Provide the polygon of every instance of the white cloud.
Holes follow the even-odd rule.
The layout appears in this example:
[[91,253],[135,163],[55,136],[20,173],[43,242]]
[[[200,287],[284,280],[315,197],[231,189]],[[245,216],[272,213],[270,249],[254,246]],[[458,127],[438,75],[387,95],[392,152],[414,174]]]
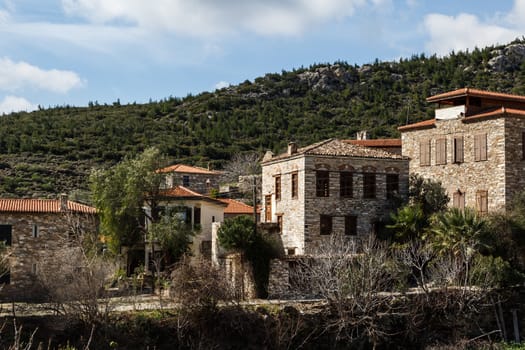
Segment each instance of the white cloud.
[[112,24],[122,26],[128,25],[186,35],[217,37],[223,34],[236,32],[245,29],[264,35],[299,35],[313,25],[329,21],[342,19],[353,15],[358,8],[367,4],[374,6],[382,6],[386,0],[268,0],[264,1],[254,0],[191,0],[151,0],[147,2],[140,0],[62,0],[64,11],[69,15],[83,18],[92,23],[101,24]]
[[214,89],[221,89],[227,87],[231,85],[229,82],[223,81],[219,81],[221,82],[216,83],[214,87],[216,88]]
[[14,91],[29,87],[52,92],[65,93],[73,88],[82,86],[83,82],[75,72],[70,71],[53,69],[49,70],[45,70],[25,62],[15,62],[8,58],[0,58],[0,90],[9,91]]
[[25,98],[13,96],[6,96],[0,103],[0,114],[8,114],[12,112],[25,111],[34,111],[39,107],[26,100]]
[[426,45],[428,51],[442,55],[446,55],[453,50],[457,51],[479,47],[483,47],[495,44],[500,44],[508,42],[522,35],[522,31],[525,21],[525,0],[515,0],[514,9],[506,15],[490,20],[480,20],[477,16],[466,13],[462,13],[455,16],[450,16],[439,14],[430,14],[425,17],[423,25],[430,38]]

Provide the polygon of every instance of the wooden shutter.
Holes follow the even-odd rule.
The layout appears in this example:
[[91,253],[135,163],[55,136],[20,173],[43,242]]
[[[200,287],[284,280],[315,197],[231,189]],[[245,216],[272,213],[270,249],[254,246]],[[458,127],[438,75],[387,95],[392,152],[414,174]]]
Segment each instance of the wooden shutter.
[[429,166],[430,164],[430,140],[425,140],[420,142],[420,166]]
[[276,200],[280,200],[281,198],[281,178],[278,174],[278,176],[275,176],[275,198]]
[[486,214],[488,211],[488,191],[484,190],[480,190],[476,192],[476,210],[481,214]]
[[463,136],[457,136],[455,137],[454,138],[454,163],[461,163],[464,161],[463,142]]
[[458,190],[459,191],[457,191],[453,193],[453,205],[454,207],[459,209],[464,210],[465,206],[465,193]]
[[487,160],[487,135],[485,134],[474,135],[474,155],[475,161],[482,161]]
[[446,138],[436,139],[436,164],[446,164]]
[[353,215],[347,215],[349,216],[345,216],[345,235],[357,235],[357,216]]

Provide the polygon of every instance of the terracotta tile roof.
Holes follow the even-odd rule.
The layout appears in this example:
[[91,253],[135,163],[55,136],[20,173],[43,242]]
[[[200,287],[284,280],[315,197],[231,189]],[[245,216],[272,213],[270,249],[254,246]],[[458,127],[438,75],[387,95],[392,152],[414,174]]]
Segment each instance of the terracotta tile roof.
[[224,209],[224,214],[253,214],[253,207],[248,205],[244,203],[233,199],[222,198],[218,200],[220,201],[227,204],[228,206]]
[[406,131],[416,129],[426,128],[430,128],[435,126],[435,119],[431,119],[427,120],[398,127],[399,132],[400,131]]
[[525,96],[510,94],[494,92],[485,91],[466,87],[464,88],[436,95],[429,97],[425,100],[428,102],[436,102],[454,99],[456,98],[468,96],[477,97],[482,97],[495,99],[500,100],[508,100],[521,102],[525,102]]
[[[0,199],[0,212],[36,213],[59,213],[64,211],[61,208],[61,201],[58,199]],[[96,214],[96,208],[72,201],[67,201],[67,206],[69,211],[87,214]]]
[[364,140],[343,140],[343,142],[368,147],[401,147],[401,139],[368,139]]
[[466,122],[473,120],[476,120],[486,118],[496,117],[510,115],[525,116],[525,110],[516,109],[503,107],[499,107],[499,108],[489,111],[473,115],[463,118],[463,121]]
[[285,159],[289,157],[294,157],[298,155],[313,155],[336,156],[341,156],[365,158],[403,159],[402,156],[381,150],[347,143],[337,139],[328,139],[299,149],[291,155],[285,153],[273,157],[262,164],[278,160]]
[[220,200],[216,199],[206,196],[182,186],[177,186],[172,188],[160,191],[159,194],[160,197],[168,198],[181,199],[195,199],[199,200],[199,199],[208,201],[212,202],[216,202],[218,204],[226,206],[227,204],[220,201]]
[[218,175],[222,173],[219,171],[210,170],[205,168],[193,166],[191,166],[183,164],[176,164],[164,168],[158,169],[157,172],[162,173],[173,172],[184,173],[201,174]]

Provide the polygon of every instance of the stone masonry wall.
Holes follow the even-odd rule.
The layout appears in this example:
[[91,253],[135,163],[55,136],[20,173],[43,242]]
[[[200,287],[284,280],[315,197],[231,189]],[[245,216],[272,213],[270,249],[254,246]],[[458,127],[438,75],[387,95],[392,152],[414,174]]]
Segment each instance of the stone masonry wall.
[[[283,245],[285,249],[295,249],[295,254],[303,254],[304,250],[304,229],[305,207],[305,176],[304,167],[305,158],[302,156],[263,166],[262,195],[262,203],[261,222],[265,222],[266,213],[264,204],[265,196],[270,195],[272,199],[272,213],[271,222],[277,222],[277,215],[282,215],[283,220],[282,225],[282,233],[281,237]],[[296,198],[291,197],[292,175],[295,171],[298,175],[298,194]],[[276,201],[275,192],[275,175],[281,176],[281,199]]]
[[[370,233],[375,222],[380,221],[387,217],[394,203],[386,198],[386,173],[392,173],[399,174],[399,184],[400,195],[406,197],[408,189],[408,161],[395,159],[357,158],[356,157],[308,156],[301,155],[273,163],[263,165],[263,180],[262,191],[263,211],[260,218],[265,222],[264,199],[266,195],[272,195],[272,222],[277,222],[277,215],[282,215],[282,241],[286,254],[290,248],[298,255],[310,253],[322,240],[328,240],[329,236],[320,235],[320,215],[332,215],[333,234],[344,234],[344,215],[356,215],[358,236],[350,239],[357,239]],[[330,170],[330,186],[329,197],[316,197],[316,170]],[[339,174],[341,170],[353,171],[353,198],[340,198],[340,187]],[[370,199],[363,198],[363,171],[376,173],[376,198]],[[295,171],[298,175],[298,198],[291,198],[291,175]],[[275,175],[281,175],[281,200],[275,200]]]
[[[504,209],[506,204],[505,187],[505,118],[500,118],[464,123],[461,119],[447,120],[436,120],[436,128],[406,131],[402,133],[403,155],[410,158],[409,171],[434,180],[440,181],[450,197],[450,205],[452,205],[453,195],[458,189],[465,194],[465,206],[476,208],[476,193],[479,189],[488,191],[488,211],[494,211]],[[474,161],[474,138],[475,134],[487,134],[487,161]],[[464,144],[464,162],[455,164],[453,160],[453,141],[455,136],[463,136]],[[430,166],[420,166],[420,142],[424,140],[431,140]],[[436,140],[440,138],[446,138],[446,165],[436,165]]]
[[[73,230],[77,232],[95,232],[97,224],[95,218],[91,216],[76,216],[72,214],[53,214],[37,213],[33,214],[7,213],[0,213],[0,225],[12,225],[12,243],[8,250],[11,255],[9,259],[10,271],[10,284],[5,290],[19,294],[18,297],[25,298],[25,292],[29,293],[34,286],[35,277],[48,259],[52,259],[54,252],[65,248],[63,243],[65,238]],[[38,237],[33,237],[33,224],[38,226]]]
[[189,176],[189,186],[184,186],[190,189],[201,194],[209,194],[211,189],[219,189],[219,174],[205,174],[185,173],[175,172],[167,175],[166,182],[167,187],[169,188],[177,186],[183,186],[183,176]]
[[[330,239],[329,235],[320,235],[320,215],[332,215],[333,234],[344,235],[345,225],[345,215],[357,215],[357,236],[348,238],[358,241],[373,232],[375,223],[385,221],[395,206],[395,201],[387,199],[386,190],[386,174],[399,174],[399,196],[406,198],[408,190],[408,161],[397,159],[384,159],[368,158],[311,156],[306,158],[305,183],[305,220],[304,224],[305,238],[305,254],[313,253],[322,242]],[[326,170],[330,171],[329,192],[329,197],[316,197],[316,170]],[[341,198],[340,193],[340,180],[339,175],[342,170],[353,172],[353,198]],[[363,198],[363,176],[365,172],[376,173],[376,198]]]
[[506,117],[505,120],[505,174],[506,179],[505,186],[506,205],[511,204],[515,195],[525,189],[525,155],[523,152],[523,144],[522,133],[525,132],[525,119]]

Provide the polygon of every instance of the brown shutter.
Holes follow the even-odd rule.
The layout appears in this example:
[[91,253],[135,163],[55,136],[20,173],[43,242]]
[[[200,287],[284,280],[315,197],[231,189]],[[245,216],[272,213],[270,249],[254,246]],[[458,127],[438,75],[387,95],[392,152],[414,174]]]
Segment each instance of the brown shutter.
[[484,160],[483,161],[487,160],[487,134],[483,134],[481,135],[480,136],[480,160]]
[[423,166],[429,166],[430,164],[430,140],[425,140],[420,142],[420,165]]
[[454,137],[454,162],[457,163],[462,163],[464,159],[463,154],[463,136],[456,136],[458,137]]
[[446,164],[446,138],[441,138],[443,139],[437,139],[436,142],[436,164]]

